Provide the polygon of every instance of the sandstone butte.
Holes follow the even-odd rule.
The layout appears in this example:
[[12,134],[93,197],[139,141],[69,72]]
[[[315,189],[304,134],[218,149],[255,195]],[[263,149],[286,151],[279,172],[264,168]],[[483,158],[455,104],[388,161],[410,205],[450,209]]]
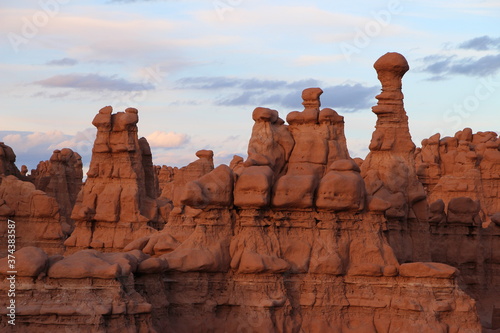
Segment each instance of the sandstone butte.
[[[149,142],[137,136],[138,109],[130,108],[115,114],[110,106],[102,108],[92,122],[98,129],[86,182],[82,183],[82,157],[68,148],[57,150],[28,175],[26,167],[16,168],[14,151],[2,142],[0,146],[0,251],[0,331],[7,332],[365,332],[369,333],[422,332],[462,333],[500,331],[500,140],[496,132],[473,132],[468,127],[451,137],[440,138],[440,133],[422,141],[420,149],[412,142],[403,103],[402,78],[410,66],[401,54],[387,53],[373,64],[383,88],[373,111],[378,117],[366,159],[350,158],[344,134],[344,118],[331,108],[320,108],[321,88],[307,88],[302,93],[304,110],[290,112],[284,121],[276,110],[258,106],[251,114],[254,122],[246,159],[236,156],[229,165],[213,166],[213,151],[199,150],[196,161],[183,168],[153,166]],[[16,327],[7,324],[7,219],[16,220]]]

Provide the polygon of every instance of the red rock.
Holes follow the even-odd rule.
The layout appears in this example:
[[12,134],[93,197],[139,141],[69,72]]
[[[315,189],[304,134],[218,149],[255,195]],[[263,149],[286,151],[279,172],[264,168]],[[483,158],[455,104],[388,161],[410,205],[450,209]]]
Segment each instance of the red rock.
[[217,207],[230,207],[233,202],[233,191],[234,179],[232,170],[227,165],[220,165],[212,171],[196,180],[186,184],[183,190],[184,192],[181,196],[181,202],[182,204],[196,208]]
[[446,264],[429,262],[416,262],[414,263],[410,263],[402,264],[399,269],[400,275],[404,277],[432,278],[453,278],[458,274],[458,270],[455,268]]
[[363,210],[365,206],[366,194],[364,182],[359,172],[358,166],[351,160],[338,160],[330,165],[330,170],[322,179],[318,189],[316,204],[317,208],[337,211],[350,210]]
[[113,278],[117,277],[121,274],[120,267],[118,264],[111,265],[98,257],[97,254],[82,251],[72,255],[75,257],[69,257],[55,263],[48,271],[48,276],[55,278],[73,278],[78,279],[87,277],[106,278]]
[[[320,109],[321,88],[307,88],[302,93],[304,110],[289,113],[287,126],[274,109],[256,108],[252,115],[254,123],[246,160],[235,156],[230,166],[213,166],[213,151],[197,151],[198,160],[183,168],[153,167],[148,141],[137,138],[138,110],[131,108],[113,115],[111,107],[102,108],[92,122],[98,129],[88,178],[77,199],[72,215],[77,227],[66,243],[68,255],[39,260],[49,266],[46,277],[41,263],[32,267],[43,270],[37,279],[19,276],[22,287],[19,291],[20,326],[34,330],[67,329],[68,323],[78,330],[119,331],[234,332],[243,331],[266,332],[415,332],[480,331],[479,313],[484,323],[494,322],[494,305],[499,293],[495,271],[500,262],[495,187],[497,136],[490,133],[476,135],[468,128],[451,138],[430,137],[418,151],[411,140],[400,81],[408,68],[405,58],[392,52],[374,63],[383,89],[373,110],[378,120],[366,160],[351,159],[347,151],[343,118],[330,108]],[[0,187],[0,213],[36,216],[42,223],[54,217],[54,199],[21,180],[5,177]],[[463,284],[471,296],[478,297],[478,304],[458,287],[457,269],[444,263],[462,267]],[[29,203],[16,192],[32,193]],[[488,187],[484,197],[467,194],[481,193],[480,186]],[[11,182],[15,191],[6,191],[4,182]],[[0,309],[7,309],[5,299],[0,297]],[[8,286],[4,277],[0,287]]]
[[48,161],[40,162],[35,170],[32,170],[31,177],[37,189],[43,191],[48,195],[56,199],[60,210],[61,222],[65,234],[69,235],[72,231],[74,222],[71,218],[71,212],[76,201],[77,196],[82,187],[82,182],[83,174],[81,156],[77,153],[67,148],[60,150],[55,150]]
[[[0,259],[0,274],[8,276],[10,275],[9,271],[15,271],[17,276],[24,277],[37,277],[47,269],[49,257],[47,255],[42,249],[35,247],[27,246],[15,252],[13,256]],[[8,264],[13,262],[8,260],[14,257],[14,269],[10,268]]]
[[[385,211],[385,215],[389,221],[389,241],[394,248],[399,259],[403,261],[430,260],[428,229],[426,225],[428,218],[428,208],[424,188],[418,179],[414,156],[415,146],[409,133],[408,118],[404,109],[402,87],[402,78],[409,68],[407,61],[403,56],[397,53],[387,53],[376,61],[374,65],[382,85],[382,93],[377,96],[378,101],[377,106],[372,107],[372,111],[377,115],[377,121],[370,145],[370,152],[361,165],[361,173],[366,184],[367,195],[378,200],[371,199],[371,208],[377,211]],[[391,206],[385,210],[383,206],[376,203],[388,202]],[[412,238],[412,242],[401,241],[400,237]]]
[[63,242],[64,236],[63,229],[60,218],[59,207],[56,200],[40,190],[36,190],[34,185],[30,182],[21,180],[12,175],[8,176],[0,176],[0,212],[3,212],[4,223],[0,227],[2,237],[0,245],[4,252],[7,248],[7,217],[15,222],[16,238],[16,250],[26,246],[31,246],[42,247],[45,252],[49,254],[63,253]]
[[[154,231],[149,225],[160,227],[165,222],[159,213],[158,202],[156,198],[158,190],[155,181],[151,153],[147,142],[144,138],[138,139],[137,134],[138,111],[132,107],[112,115],[112,107],[106,107],[101,109],[94,119],[93,123],[98,129],[87,179],[78,196],[71,218],[75,220],[75,229],[71,235],[66,241],[67,253],[73,253],[78,250],[92,247],[110,251],[117,249],[122,249],[131,241]],[[165,205],[166,201],[160,201]]]
[[11,147],[7,146],[4,142],[0,142],[0,175],[4,175],[7,176],[12,175],[16,177],[21,179],[22,177],[21,173],[15,164],[16,156],[14,152]]

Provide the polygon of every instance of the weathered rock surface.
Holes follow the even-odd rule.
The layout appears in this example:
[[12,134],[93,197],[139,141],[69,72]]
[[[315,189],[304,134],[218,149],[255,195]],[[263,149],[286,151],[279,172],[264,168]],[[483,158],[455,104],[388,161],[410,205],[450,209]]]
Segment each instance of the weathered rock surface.
[[98,129],[93,149],[92,159],[85,184],[78,195],[71,217],[75,222],[75,229],[65,243],[67,253],[73,253],[81,249],[92,248],[107,251],[122,249],[131,241],[154,231],[153,227],[160,228],[164,223],[160,210],[159,203],[165,206],[166,202],[156,200],[158,189],[156,185],[151,154],[147,141],[143,138],[139,139],[137,133],[138,111],[131,107],[122,112],[112,114],[112,108],[108,106],[101,109],[92,122]]
[[83,172],[82,165],[81,156],[77,153],[67,148],[60,150],[55,150],[49,160],[40,162],[36,169],[32,170],[31,177],[37,189],[43,191],[48,195],[56,199],[60,210],[61,219],[61,223],[66,234],[71,234],[74,222],[71,218],[71,213],[76,201],[77,196],[82,187]]
[[423,140],[421,148],[417,150],[415,155],[418,177],[427,190],[429,203],[440,199],[444,201],[446,208],[450,200],[460,197],[469,198],[478,202],[480,208],[479,213],[482,221],[489,223],[492,215],[500,211],[499,191],[500,187],[500,142],[496,132],[481,132],[473,134],[471,128],[467,128],[456,133],[454,137],[446,137],[441,139],[439,134]]
[[404,109],[402,88],[402,77],[408,71],[409,66],[405,58],[397,53],[387,53],[375,62],[374,67],[382,84],[382,92],[377,96],[378,102],[377,106],[372,107],[372,111],[377,115],[377,121],[370,145],[370,152],[362,163],[361,168],[361,173],[365,181],[369,200],[375,199],[389,203],[389,207],[385,212],[388,224],[388,230],[387,234],[389,242],[394,249],[399,260],[403,262],[410,261],[430,261],[430,254],[428,248],[429,234],[427,221],[428,217],[428,206],[424,189],[417,177],[414,156],[415,146],[411,139],[408,124],[408,118]]
[[14,152],[11,147],[7,146],[4,142],[0,142],[0,175],[6,175],[4,176],[12,175],[17,177],[21,179],[23,175],[21,173],[15,164],[16,156]]
[[[409,66],[403,56],[391,52],[374,63],[383,89],[373,110],[378,119],[367,159],[351,159],[346,148],[343,117],[330,108],[320,109],[321,88],[306,88],[302,94],[304,110],[288,113],[286,125],[276,110],[259,107],[252,112],[254,123],[246,160],[236,155],[230,165],[213,166],[213,151],[197,151],[198,160],[183,168],[153,167],[148,141],[137,138],[137,109],[112,114],[111,107],[102,108],[92,123],[98,128],[88,179],[79,194],[70,217],[76,221],[75,229],[66,242],[66,256],[49,256],[39,248],[24,247],[15,254],[27,261],[19,266],[18,327],[22,330],[80,331],[185,332],[475,332],[500,326],[499,304],[500,220],[495,189],[498,141],[492,134],[481,135],[475,140],[471,131],[461,131],[456,146],[459,153],[441,158],[439,138],[433,137],[431,146],[416,150],[410,136],[400,83]],[[439,187],[444,170],[459,178],[471,168],[475,169],[473,180],[491,188],[486,197],[479,187],[446,193],[446,181]],[[0,260],[1,289],[8,290],[6,271],[7,257]],[[11,203],[3,204],[6,216],[13,215]],[[7,327],[6,316],[0,317],[0,328]],[[5,180],[20,180],[8,175],[0,185],[0,193]],[[0,298],[0,308],[6,309],[7,300]],[[452,147],[454,140],[445,140]]]
[[169,199],[174,202],[178,207],[180,204],[180,198],[178,198],[178,190],[189,182],[194,181],[213,170],[214,169],[213,156],[213,152],[208,150],[201,150],[196,153],[197,158],[199,159],[182,168],[163,166],[155,166],[155,170],[157,175],[161,196]]
[[429,221],[431,228],[431,260],[452,265],[460,269],[462,278],[462,286],[467,293],[476,299],[483,327],[500,329],[500,321],[495,319],[496,309],[500,308],[498,301],[500,293],[498,273],[500,269],[500,229],[499,225],[500,207],[499,193],[500,185],[500,156],[498,135],[494,132],[481,132],[475,133],[468,127],[450,137],[441,138],[439,133],[422,141],[422,147],[415,152],[416,164],[419,178],[426,188],[431,210],[431,217]]
[[19,248],[26,246],[34,246],[43,248],[47,253],[52,254],[64,252],[63,241],[69,228],[61,225],[60,212],[56,199],[35,188],[35,185],[30,182],[21,180],[13,175],[7,176],[0,176],[0,218],[2,222],[0,225],[0,247],[2,255],[6,255],[8,240],[8,225],[7,220],[10,219],[15,222],[16,247]]
[[[16,315],[15,327],[7,323],[8,297],[2,297],[0,301],[1,309],[0,329],[5,332],[27,332],[51,331],[60,332],[156,332],[152,320],[152,305],[134,289],[134,274],[139,263],[148,257],[138,251],[123,253],[103,253],[93,250],[85,250],[64,258],[57,256],[48,257],[43,250],[32,247],[25,247],[15,253],[17,262],[17,269],[15,297]],[[0,264],[0,286],[2,290],[9,290],[10,283],[4,270],[6,259],[1,259]]]

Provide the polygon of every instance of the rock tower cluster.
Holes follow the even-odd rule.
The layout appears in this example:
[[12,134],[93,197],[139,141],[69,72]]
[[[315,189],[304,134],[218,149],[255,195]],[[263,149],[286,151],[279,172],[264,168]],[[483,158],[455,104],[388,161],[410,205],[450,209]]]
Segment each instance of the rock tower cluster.
[[[0,217],[18,222],[22,243],[16,254],[18,265],[18,326],[25,330],[80,331],[181,332],[470,332],[500,328],[500,201],[497,196],[500,182],[500,140],[495,132],[473,134],[469,128],[459,132],[452,138],[430,137],[417,149],[411,139],[403,103],[402,78],[409,68],[406,58],[396,53],[387,53],[374,64],[383,89],[373,110],[378,117],[366,160],[350,158],[344,133],[344,118],[331,108],[321,108],[321,88],[306,88],[302,94],[304,110],[290,112],[284,121],[276,110],[257,106],[252,115],[254,122],[246,160],[236,155],[229,165],[214,166],[212,150],[197,151],[198,160],[181,169],[154,165],[147,139],[137,137],[138,110],[132,108],[113,114],[111,107],[101,109],[92,122],[98,129],[87,179],[83,185],[80,155],[68,149],[56,150],[49,161],[41,163],[28,177],[17,170],[12,149],[0,144]],[[0,260],[1,288],[6,289],[7,257]],[[1,316],[0,327],[7,328],[6,317]],[[4,223],[0,233],[6,238]]]

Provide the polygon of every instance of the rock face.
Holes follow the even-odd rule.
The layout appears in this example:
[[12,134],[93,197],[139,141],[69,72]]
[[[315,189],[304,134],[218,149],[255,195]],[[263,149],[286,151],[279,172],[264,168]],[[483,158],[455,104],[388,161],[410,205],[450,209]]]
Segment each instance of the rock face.
[[483,132],[475,133],[468,127],[451,137],[441,138],[439,134],[423,140],[421,149],[416,151],[416,164],[419,178],[427,189],[431,212],[429,221],[431,228],[431,260],[450,264],[460,269],[465,290],[478,301],[478,309],[482,319],[483,326],[488,327],[500,328],[500,323],[494,321],[495,309],[500,307],[498,300],[500,293],[498,272],[500,268],[500,226],[499,222],[500,210],[499,190],[500,186],[500,142],[496,132]]
[[[0,143],[0,216],[3,220],[12,219],[16,224],[16,243],[17,247],[34,246],[43,248],[48,254],[64,253],[63,242],[72,231],[72,222],[69,217],[82,183],[82,165],[80,156],[69,149],[56,150],[49,161],[40,162],[36,170],[32,170],[32,174],[27,176],[27,168],[24,164],[20,172],[15,164],[16,156],[11,148],[3,143]],[[5,256],[7,248],[7,223],[1,223],[0,228],[0,253]]]
[[[137,251],[126,253],[103,253],[93,250],[85,250],[64,258],[60,255],[49,256],[40,248],[26,247],[16,252],[17,262],[16,291],[16,319],[15,332],[36,332],[48,330],[58,332],[156,332],[153,328],[151,313],[152,306],[138,293],[134,290],[134,274],[140,261],[144,260],[145,255]],[[6,308],[4,305],[0,311],[2,317],[0,324],[2,331],[9,332],[13,327],[6,323]],[[7,258],[0,259],[0,274],[3,278],[3,287],[7,282],[5,273],[7,265]],[[2,303],[7,298],[3,296]]]
[[16,245],[18,249],[24,246],[35,246],[43,248],[50,254],[60,253],[64,252],[63,241],[69,230],[66,226],[61,224],[60,213],[59,207],[56,200],[41,190],[37,190],[31,182],[23,181],[12,175],[7,176],[0,176],[0,217],[2,220],[0,227],[1,242],[0,250],[3,255],[6,255],[8,234],[8,227],[7,218],[16,222]]
[[439,133],[422,141],[422,147],[415,153],[418,177],[427,190],[429,203],[440,199],[444,202],[447,209],[450,199],[461,197],[469,198],[477,202],[479,207],[478,214],[482,221],[489,223],[492,215],[500,211],[499,191],[500,187],[500,140],[496,132],[481,132],[473,134],[470,127],[456,133],[454,137],[441,138]]
[[80,249],[92,248],[107,251],[123,249],[127,243],[137,238],[150,233],[154,230],[151,226],[157,227],[164,223],[160,213],[156,198],[158,190],[155,180],[151,154],[147,141],[143,138],[139,139],[137,133],[138,111],[132,108],[113,114],[110,106],[101,109],[92,122],[98,129],[93,149],[91,162],[86,181],[76,200],[71,217],[75,222],[75,229],[71,235],[65,242],[68,253],[72,253]]
[[[302,94],[304,110],[288,113],[286,124],[277,111],[259,106],[252,112],[254,123],[246,160],[236,155],[230,165],[213,166],[213,151],[197,151],[198,160],[183,168],[153,167],[148,141],[137,138],[137,110],[131,108],[113,115],[111,107],[102,108],[92,122],[98,130],[87,180],[79,193],[71,215],[76,227],[65,243],[65,257],[27,246],[15,253],[24,262],[19,264],[18,327],[22,330],[80,331],[183,332],[476,332],[499,325],[498,282],[500,212],[496,195],[498,139],[478,139],[462,133],[469,140],[468,150],[484,148],[483,157],[474,159],[469,152],[453,161],[453,178],[476,169],[473,184],[490,187],[487,192],[473,186],[453,195],[446,191],[446,182],[438,186],[450,166],[432,154],[441,152],[439,145],[417,149],[411,139],[401,89],[402,78],[409,67],[403,55],[389,52],[374,63],[383,88],[373,109],[378,118],[366,160],[351,159],[347,150],[343,117],[331,108],[320,108],[321,88],[306,88]],[[1,289],[8,289],[7,271],[8,257],[0,260]],[[8,328],[5,315],[0,316],[0,328]],[[0,298],[0,308],[5,310],[8,299]],[[9,202],[4,217],[14,214]],[[10,175],[8,181],[21,181]],[[57,206],[56,198],[46,196]],[[465,166],[455,168],[462,159]],[[470,295],[478,299],[479,309]],[[66,189],[54,186],[56,192]]]
[[71,219],[71,212],[75,204],[77,196],[82,187],[83,174],[81,156],[77,153],[67,148],[60,150],[55,150],[50,160],[39,163],[36,169],[31,171],[31,177],[37,189],[43,191],[48,195],[56,199],[60,210],[61,219],[61,223],[66,234],[70,234],[73,228],[74,223]]
[[11,147],[7,146],[4,142],[0,142],[0,174],[5,176],[12,175],[18,178],[22,178],[21,173],[15,164],[16,156],[14,152]]
[[160,189],[160,197],[168,199],[174,203],[172,204],[180,210],[182,205],[181,200],[181,194],[185,185],[190,182],[198,180],[201,177],[210,172],[214,169],[213,156],[213,151],[209,150],[201,150],[195,153],[199,159],[182,168],[175,168],[164,166],[160,167],[156,165],[155,169]]

